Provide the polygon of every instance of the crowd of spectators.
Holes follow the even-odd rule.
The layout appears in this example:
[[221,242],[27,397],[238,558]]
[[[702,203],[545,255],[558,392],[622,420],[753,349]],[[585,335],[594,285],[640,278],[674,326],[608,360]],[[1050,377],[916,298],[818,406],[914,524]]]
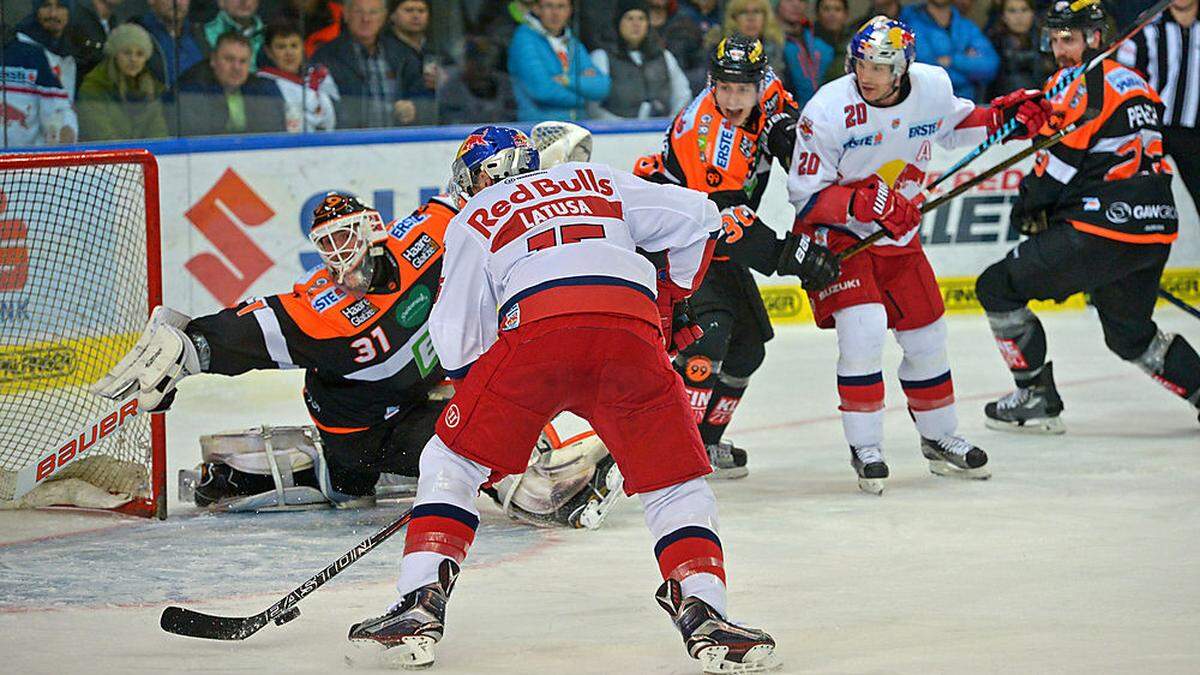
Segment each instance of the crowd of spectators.
[[[917,60],[945,67],[958,95],[982,101],[1019,87],[1040,87],[1054,67],[1039,48],[1039,17],[1048,0],[491,0],[5,0],[6,7],[28,3],[29,13],[3,35],[4,146],[229,133],[288,132],[487,122],[671,117],[707,86],[708,54],[722,38],[737,32],[761,39],[773,69],[802,106],[821,85],[843,75],[847,44],[856,27],[877,14],[904,20],[917,35]],[[1116,20],[1128,21],[1148,0],[1113,3]]]

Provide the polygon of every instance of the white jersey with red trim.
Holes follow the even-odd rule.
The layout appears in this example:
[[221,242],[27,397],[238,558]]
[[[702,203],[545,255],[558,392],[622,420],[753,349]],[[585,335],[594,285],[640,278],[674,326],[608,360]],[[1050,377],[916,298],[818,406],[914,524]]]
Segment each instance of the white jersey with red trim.
[[435,350],[451,377],[458,377],[497,340],[497,331],[550,315],[593,311],[626,314],[658,321],[653,301],[656,296],[656,268],[635,249],[667,253],[667,272],[675,286],[694,290],[721,224],[717,208],[703,193],[676,186],[654,184],[599,163],[565,163],[546,170],[509,178],[476,194],[447,226],[442,286],[429,323]]
[[[802,217],[814,203],[817,194],[828,186],[853,184],[876,174],[907,198],[914,198],[924,186],[933,143],[949,148],[982,142],[986,134],[985,127],[956,128],[977,108],[972,101],[954,96],[950,79],[942,67],[913,63],[908,72],[911,89],[903,101],[890,107],[874,107],[861,98],[854,75],[846,75],[823,86],[806,105],[797,124],[796,140],[788,182],[789,199]],[[879,229],[875,223],[858,221],[850,217],[845,224],[833,224],[861,238]],[[916,229],[899,241],[884,237],[876,246],[919,246]]]

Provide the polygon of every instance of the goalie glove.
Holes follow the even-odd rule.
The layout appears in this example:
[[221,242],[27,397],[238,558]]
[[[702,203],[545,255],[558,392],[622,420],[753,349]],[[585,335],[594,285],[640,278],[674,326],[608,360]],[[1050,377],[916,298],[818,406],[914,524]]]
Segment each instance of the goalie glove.
[[130,352],[103,377],[88,388],[92,393],[113,400],[120,400],[133,393],[137,394],[139,409],[148,412],[162,412],[168,409],[174,400],[177,383],[185,377],[201,372],[201,357],[194,342],[183,330],[191,320],[188,316],[166,307],[160,306],[155,308],[141,336]]
[[815,242],[806,234],[787,233],[784,239],[781,253],[776,272],[781,275],[794,275],[798,277],[804,290],[819,291],[836,281],[840,274],[840,263],[838,257],[830,249]]

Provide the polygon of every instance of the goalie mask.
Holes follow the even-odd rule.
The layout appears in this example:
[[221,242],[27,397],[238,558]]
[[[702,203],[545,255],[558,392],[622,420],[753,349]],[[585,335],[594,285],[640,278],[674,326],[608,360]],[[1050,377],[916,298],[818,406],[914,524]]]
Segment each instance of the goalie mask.
[[539,155],[541,168],[546,169],[567,162],[590,162],[592,151],[592,133],[581,126],[569,122],[547,121],[535,125],[531,131],[530,138]]
[[387,233],[382,218],[378,212],[363,205],[353,196],[332,192],[313,210],[313,223],[309,237],[336,283],[352,291],[362,293],[369,289],[374,273],[375,260],[368,254],[373,245],[386,239]]

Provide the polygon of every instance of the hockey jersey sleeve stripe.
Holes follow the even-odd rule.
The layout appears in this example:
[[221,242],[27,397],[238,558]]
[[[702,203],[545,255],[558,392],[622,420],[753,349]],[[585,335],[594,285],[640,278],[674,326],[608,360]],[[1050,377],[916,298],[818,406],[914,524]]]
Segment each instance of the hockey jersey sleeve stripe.
[[653,292],[637,283],[625,279],[601,276],[580,276],[563,278],[546,281],[519,292],[502,305],[498,314],[502,330],[514,328],[521,324],[554,316],[584,312],[596,312],[631,316],[657,324],[658,318]]
[[1135,234],[1122,232],[1107,228],[1093,225],[1077,220],[1067,220],[1077,230],[1085,233],[1121,242],[1140,244],[1170,244],[1178,238],[1178,232],[1163,234],[1152,233],[1148,234]]
[[296,368],[278,319],[273,309],[269,306],[264,306],[253,311],[252,314],[262,331],[267,352],[271,359],[275,361],[279,368],[284,369]]
[[4,88],[11,93],[21,93],[30,94],[46,98],[54,98],[67,99],[68,95],[65,90],[48,87],[26,87],[7,85]]

